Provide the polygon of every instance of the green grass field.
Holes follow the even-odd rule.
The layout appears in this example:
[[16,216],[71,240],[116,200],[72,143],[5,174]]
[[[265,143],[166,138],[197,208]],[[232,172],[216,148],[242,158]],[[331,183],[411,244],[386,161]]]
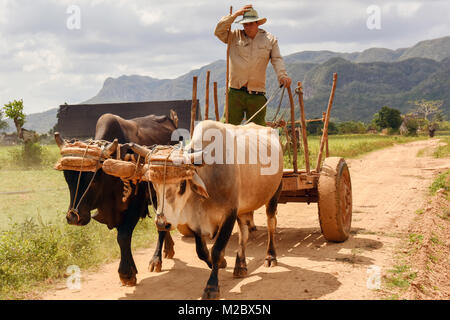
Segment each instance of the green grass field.
[[67,185],[61,172],[52,169],[52,164],[58,159],[59,151],[56,145],[52,146],[45,146],[44,157],[45,161],[40,168],[24,170],[16,163],[12,162],[9,158],[12,152],[19,149],[19,147],[0,147],[0,230],[8,229],[9,225],[14,222],[22,222],[26,218],[36,218],[39,216],[45,221],[63,221],[64,215],[64,211],[68,208],[69,202],[69,195]]
[[25,171],[15,170],[0,170],[0,230],[4,230],[8,228],[9,224],[13,222],[20,222],[29,217],[37,218],[39,216],[45,221],[63,221],[65,217],[64,212],[68,208],[69,202],[69,194],[67,186],[62,173],[51,169],[43,169],[39,170],[29,170]]
[[[349,159],[358,157],[372,151],[392,146],[395,144],[405,143],[428,138],[424,136],[411,137],[397,136],[388,136],[372,134],[352,134],[350,135],[329,135],[329,151],[331,157],[335,156],[342,157]],[[310,136],[308,139],[309,156],[311,168],[315,168],[320,146],[320,136]],[[305,167],[305,159],[302,148],[298,153],[298,168],[301,169]],[[292,164],[289,160],[289,156],[286,154],[284,158],[284,168],[292,168]],[[325,147],[322,158],[323,160],[325,156]]]

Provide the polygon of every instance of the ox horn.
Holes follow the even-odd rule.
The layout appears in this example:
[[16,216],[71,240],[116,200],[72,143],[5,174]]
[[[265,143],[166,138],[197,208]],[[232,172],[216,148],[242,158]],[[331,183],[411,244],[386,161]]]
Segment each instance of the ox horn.
[[[198,152],[190,153],[185,156],[185,163],[193,164],[198,166],[202,166],[204,163],[205,151],[196,151]],[[200,163],[199,161],[200,158]]]
[[106,146],[105,151],[104,149],[104,154],[106,158],[108,158],[116,151],[118,144],[118,140],[116,137],[113,142]]
[[60,149],[65,145],[65,142],[61,137],[59,132],[56,132],[55,131],[54,136],[56,143]]
[[131,143],[130,146],[133,151],[142,157],[146,158],[146,157],[150,152],[151,151],[146,148],[134,143]]

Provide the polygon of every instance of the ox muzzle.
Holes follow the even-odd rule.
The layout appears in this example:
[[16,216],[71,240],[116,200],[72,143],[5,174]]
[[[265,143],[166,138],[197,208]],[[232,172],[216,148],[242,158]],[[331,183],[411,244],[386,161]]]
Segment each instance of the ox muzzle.
[[89,212],[81,213],[77,209],[71,208],[67,211],[66,215],[66,219],[68,224],[72,225],[81,226],[87,225],[90,221],[95,215],[91,215]]
[[70,208],[72,209],[69,209],[66,215],[66,219],[69,225],[75,225],[79,224],[80,220],[80,218],[78,210],[74,209]]
[[155,221],[158,231],[170,231],[172,226],[167,220],[163,213],[161,212],[157,212],[156,215]]

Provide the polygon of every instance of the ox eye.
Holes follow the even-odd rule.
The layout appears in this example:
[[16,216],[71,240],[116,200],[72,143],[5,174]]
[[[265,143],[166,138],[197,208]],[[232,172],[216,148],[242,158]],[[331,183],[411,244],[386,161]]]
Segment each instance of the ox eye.
[[180,184],[180,188],[179,193],[180,195],[184,194],[184,193],[186,190],[186,180],[183,180]]

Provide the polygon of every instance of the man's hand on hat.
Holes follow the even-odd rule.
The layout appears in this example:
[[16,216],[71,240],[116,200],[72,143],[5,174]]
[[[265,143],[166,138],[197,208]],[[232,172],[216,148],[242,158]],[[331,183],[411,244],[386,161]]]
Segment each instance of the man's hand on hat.
[[233,15],[236,17],[243,15],[244,15],[244,13],[250,10],[251,8],[252,10],[252,5],[250,4],[251,5],[246,5],[234,13]]
[[290,86],[292,81],[290,77],[286,76],[280,79],[280,85],[283,85],[284,87],[288,87]]

